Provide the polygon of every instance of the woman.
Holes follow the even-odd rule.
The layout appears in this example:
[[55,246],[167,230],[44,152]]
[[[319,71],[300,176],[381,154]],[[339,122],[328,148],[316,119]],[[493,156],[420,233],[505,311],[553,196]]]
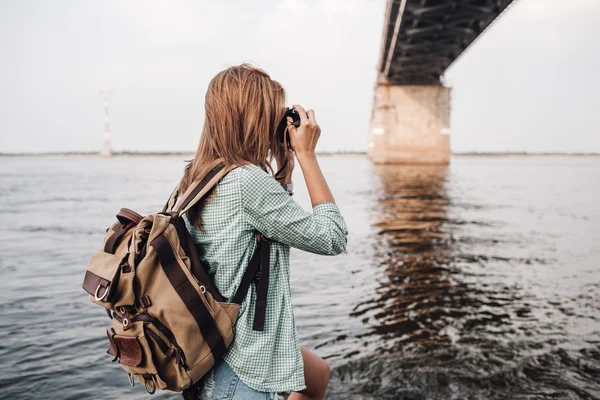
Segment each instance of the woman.
[[[263,331],[252,330],[257,289],[252,285],[242,305],[236,325],[236,336],[222,361],[207,375],[200,399],[240,399],[247,400],[276,398],[276,392],[291,392],[289,400],[324,399],[330,371],[328,364],[318,356],[299,345],[291,303],[289,254],[290,246],[318,254],[335,255],[344,251],[347,243],[347,228],[321,171],[314,150],[321,132],[313,111],[294,106],[302,119],[298,129],[288,121],[291,149],[278,142],[275,133],[285,113],[285,92],[279,83],[270,79],[268,73],[246,64],[223,70],[210,81],[205,100],[206,120],[195,158],[189,163],[180,185],[184,192],[207,164],[222,156],[227,164],[239,166],[223,177],[205,202],[191,209],[186,216],[186,223],[194,240],[202,249],[201,257],[210,267],[210,273],[217,287],[226,299],[231,299],[241,281],[243,274],[256,245],[255,231],[260,232],[271,241],[271,268],[267,300],[266,319]],[[313,206],[312,213],[305,211],[294,201],[290,191],[295,158],[301,166]],[[274,179],[271,162],[274,158],[279,169],[285,165],[281,183]]]

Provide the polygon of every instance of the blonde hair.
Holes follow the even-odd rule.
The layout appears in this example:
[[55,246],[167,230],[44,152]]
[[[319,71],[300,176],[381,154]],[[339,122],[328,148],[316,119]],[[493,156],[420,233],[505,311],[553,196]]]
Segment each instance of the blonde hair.
[[[275,133],[278,125],[285,113],[285,91],[277,81],[272,80],[266,72],[249,64],[243,64],[227,68],[216,75],[209,84],[205,98],[205,120],[196,155],[188,164],[180,184],[180,193],[184,192],[199,176],[208,164],[220,157],[224,158],[226,166],[237,165],[254,164],[274,174],[271,163],[278,149]],[[200,214],[203,202],[188,210],[188,220],[202,230]]]

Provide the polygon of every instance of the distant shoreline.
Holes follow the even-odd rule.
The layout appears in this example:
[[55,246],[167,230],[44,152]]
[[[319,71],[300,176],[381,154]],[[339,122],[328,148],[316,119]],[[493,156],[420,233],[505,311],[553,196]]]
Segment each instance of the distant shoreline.
[[[592,156],[600,156],[600,153],[580,153],[558,152],[542,152],[538,153],[526,152],[454,152],[451,156],[462,157],[540,157],[565,156],[569,157]],[[0,153],[0,157],[41,157],[64,156],[89,156],[100,157],[98,152],[46,152],[42,153]],[[195,153],[185,152],[145,152],[124,151],[120,152],[115,152],[111,155],[115,157],[124,156],[180,156],[193,157]],[[368,152],[349,152],[342,151],[338,152],[316,152],[320,156],[366,156]]]
[[456,156],[463,157],[461,156],[476,157],[506,157],[533,156],[531,157],[548,156],[550,157],[555,156],[600,156],[600,153],[580,153],[558,152],[541,152],[539,153],[529,152],[467,152],[457,152],[452,154],[452,156]]

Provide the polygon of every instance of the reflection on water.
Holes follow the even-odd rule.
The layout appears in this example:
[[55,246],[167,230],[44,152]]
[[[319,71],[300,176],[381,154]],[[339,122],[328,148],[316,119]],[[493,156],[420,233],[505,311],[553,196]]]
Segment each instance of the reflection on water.
[[[572,318],[566,320],[559,310],[567,308],[564,298],[550,300],[528,289],[542,282],[524,282],[521,276],[523,268],[541,268],[556,261],[533,256],[524,257],[518,249],[511,254],[511,247],[539,246],[532,238],[508,238],[498,232],[506,224],[501,218],[504,205],[464,202],[464,193],[448,188],[457,184],[446,167],[420,166],[378,166],[374,169],[381,183],[378,216],[373,224],[377,235],[378,251],[374,258],[382,273],[374,293],[357,303],[350,315],[361,320],[370,330],[361,337],[377,346],[371,354],[339,366],[334,372],[332,398],[414,399],[515,398],[599,398],[600,358],[597,317],[598,307],[576,300],[574,307],[591,308],[595,325],[594,337],[580,343],[562,324],[574,324]],[[486,217],[479,219],[466,219],[477,215]],[[589,315],[583,315],[582,323],[589,319]],[[545,272],[553,274],[552,267]],[[599,286],[596,278],[595,293]]]
[[379,262],[385,269],[385,279],[379,286],[376,297],[358,304],[351,316],[360,317],[365,316],[371,311],[375,311],[374,316],[364,318],[373,328],[373,332],[382,335],[397,337],[397,341],[383,341],[396,346],[403,342],[422,343],[433,338],[444,324],[443,320],[436,317],[440,309],[448,306],[453,284],[448,269],[449,250],[443,244],[447,236],[440,228],[447,218],[446,213],[448,202],[444,190],[444,179],[447,167],[436,166],[413,168],[400,168],[392,166],[377,166],[375,170],[379,176],[384,190],[380,199],[381,211],[380,220],[374,224],[376,231],[387,246],[386,254],[380,255]]

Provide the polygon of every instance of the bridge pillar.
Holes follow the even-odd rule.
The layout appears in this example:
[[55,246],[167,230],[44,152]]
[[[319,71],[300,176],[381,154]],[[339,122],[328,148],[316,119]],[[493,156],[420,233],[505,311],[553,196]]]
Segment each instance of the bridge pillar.
[[450,117],[450,89],[440,85],[391,85],[383,83],[378,83],[375,89],[374,101],[371,120],[368,155],[373,162],[379,164],[387,163],[408,164],[448,164],[450,159],[449,121]]

